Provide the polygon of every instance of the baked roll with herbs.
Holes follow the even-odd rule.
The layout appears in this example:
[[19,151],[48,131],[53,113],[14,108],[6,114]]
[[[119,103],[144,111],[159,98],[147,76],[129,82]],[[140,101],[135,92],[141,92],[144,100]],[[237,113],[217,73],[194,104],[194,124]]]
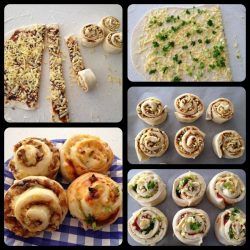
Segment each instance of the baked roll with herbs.
[[81,41],[83,46],[88,47],[95,47],[103,41],[105,37],[104,34],[104,30],[99,26],[95,24],[88,24],[84,26],[83,27],[81,30]]
[[141,205],[144,206],[155,206],[159,204],[166,198],[167,194],[167,190],[166,185],[162,180],[159,175],[158,175],[152,171],[142,171],[137,174],[129,181],[128,186],[128,191],[129,195]]
[[53,143],[46,139],[31,137],[23,140],[17,143],[14,147],[14,154],[13,158],[9,161],[9,167],[12,172],[15,179],[22,179],[28,176],[45,176],[54,180],[60,167],[60,158],[59,151]]
[[168,226],[168,221],[166,216],[158,209],[154,207],[144,207],[134,212],[132,216],[128,221],[128,231],[131,237],[137,242],[143,245],[147,246],[151,246],[155,245],[160,241],[163,239],[166,234]]
[[178,240],[182,242],[183,244],[193,246],[199,246],[203,243],[203,239],[207,234],[210,228],[210,220],[208,214],[204,211],[200,209],[192,208],[186,208],[179,210],[175,215],[173,219],[173,223],[172,223],[174,235],[176,236]]
[[111,32],[110,34],[109,32],[105,39],[103,43],[103,47],[105,51],[111,54],[117,54],[121,52],[122,50],[123,42],[122,33],[120,32]]
[[184,207],[188,207],[195,206],[199,204],[203,198],[206,190],[206,184],[203,177],[199,174],[198,173],[189,171],[189,172],[183,174],[178,177],[174,180],[172,192],[172,197],[175,203],[179,206]]
[[77,218],[82,223],[82,227],[86,230],[88,229],[97,230],[101,229],[106,226],[114,223],[119,216],[122,209],[122,191],[118,183],[117,183],[107,176],[97,173],[91,172],[82,175],[73,181],[70,185],[67,190],[67,194],[69,205],[69,210],[72,216]]
[[62,186],[57,182],[46,177],[42,176],[31,176],[15,181],[14,183],[7,191],[4,197],[4,222],[6,227],[16,235],[27,238],[29,237],[33,237],[44,231],[53,231],[57,230],[64,219],[68,211],[68,206],[66,193]]
[[105,35],[105,36],[112,32],[117,32],[120,27],[120,22],[116,17],[110,16],[106,16],[102,18],[98,24],[104,31]]
[[229,171],[223,171],[214,176],[209,183],[206,191],[208,200],[214,205],[219,208],[224,210],[227,205],[233,205],[243,200],[245,196],[246,192],[245,184],[243,182],[238,175],[235,174]]

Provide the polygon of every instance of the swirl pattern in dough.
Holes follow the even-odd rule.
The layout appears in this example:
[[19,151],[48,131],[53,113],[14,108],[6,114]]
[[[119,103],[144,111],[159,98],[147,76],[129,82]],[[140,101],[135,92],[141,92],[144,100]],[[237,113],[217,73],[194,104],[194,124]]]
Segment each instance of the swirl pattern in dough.
[[232,102],[229,99],[225,98],[218,98],[209,104],[209,105],[206,112],[206,120],[211,120],[215,122],[216,123],[221,124],[229,120],[233,117],[234,113],[234,106]]
[[189,171],[189,172],[183,174],[176,178],[173,184],[172,195],[172,197],[175,202],[178,206],[185,207],[195,206],[199,204],[203,198],[204,195],[206,190],[206,184],[203,177],[199,174],[198,173]]
[[122,37],[122,33],[120,32],[112,32],[108,34],[105,39],[103,45],[104,50],[109,53],[113,54],[117,54],[121,52],[122,50],[123,42]]
[[67,214],[68,208],[66,192],[59,183],[44,176],[30,176],[21,180],[15,181],[13,185],[7,191],[4,198],[4,221],[7,228],[15,234],[26,238],[35,236],[44,231],[53,231],[57,230]]
[[166,216],[158,209],[154,207],[144,207],[134,212],[132,216],[128,221],[128,231],[131,237],[137,242],[143,245],[150,246],[152,246],[161,241],[166,234],[168,226],[168,221]]
[[133,198],[141,205],[144,206],[155,206],[162,202],[166,197],[167,193],[166,185],[162,180],[159,175],[158,175],[152,171],[142,171],[137,174],[129,181],[128,186],[128,192],[131,196]]
[[114,157],[113,153],[111,149],[107,143],[103,141],[98,137],[90,135],[80,134],[82,135],[76,135],[66,140],[63,146],[61,147],[60,152],[61,165],[60,169],[63,176],[67,181],[72,181],[79,176],[85,173],[90,172],[96,172],[106,174],[112,164]]
[[89,229],[98,230],[102,228],[115,222],[119,216],[122,208],[122,192],[120,187],[118,183],[117,183],[107,176],[97,173],[91,172],[83,175],[74,180],[70,185],[67,191],[67,195],[69,204],[69,210],[72,216],[75,217],[81,221],[82,225],[85,230]]
[[219,242],[227,246],[237,246],[242,245],[245,243],[246,239],[246,216],[244,212],[237,208],[229,208],[219,214],[216,219],[214,229],[215,227],[215,234]]
[[20,179],[24,178],[28,176],[46,176],[54,180],[60,167],[60,158],[59,151],[49,140],[31,137],[23,140],[18,143],[14,146],[14,155],[13,159],[9,162],[9,167],[13,174],[16,179]]
[[224,171],[220,173],[219,173],[212,178],[207,187],[207,196],[210,202],[220,209],[224,209],[227,205],[233,205],[239,202],[244,199],[246,193],[246,189],[244,184],[243,182],[238,175],[228,171]]
[[110,16],[106,16],[102,18],[98,24],[104,31],[105,35],[109,34],[107,33],[116,32],[120,27],[120,22],[116,17]]
[[175,140],[175,146],[176,150],[182,157],[195,159],[196,157],[200,155],[204,148],[204,144],[205,134],[195,126],[187,126],[182,128],[176,133]]
[[81,37],[82,45],[86,47],[95,47],[103,41],[105,36],[104,37],[104,32],[102,28],[100,26],[93,24],[88,24],[84,26],[81,31]]
[[199,246],[203,243],[203,239],[207,234],[210,228],[210,220],[208,214],[204,211],[200,209],[192,208],[185,208],[180,210],[175,214],[175,215],[173,219],[173,223],[172,223],[174,235],[178,238],[177,239],[186,245],[195,246]]
[[158,128],[146,128],[139,132],[135,139],[135,147],[137,155],[139,161],[147,160],[152,157],[159,157],[163,155],[167,150],[169,145],[169,140],[167,134],[163,131]]
[[176,98],[174,102],[175,110],[176,110],[175,115],[177,120],[181,122],[190,123],[191,123],[198,119],[202,115],[204,111],[204,107],[203,103],[199,97],[193,94],[188,93],[184,93]]
[[213,139],[212,146],[213,144],[213,149],[216,155],[220,158],[234,159],[237,158],[241,157],[244,153],[245,149],[245,144],[243,139],[239,133],[234,130],[225,130],[215,135]]
[[137,113],[138,117],[146,123],[152,126],[158,125],[162,123],[166,120],[168,112],[167,106],[163,106],[162,102],[157,98],[153,97],[149,97],[139,102],[136,108]]

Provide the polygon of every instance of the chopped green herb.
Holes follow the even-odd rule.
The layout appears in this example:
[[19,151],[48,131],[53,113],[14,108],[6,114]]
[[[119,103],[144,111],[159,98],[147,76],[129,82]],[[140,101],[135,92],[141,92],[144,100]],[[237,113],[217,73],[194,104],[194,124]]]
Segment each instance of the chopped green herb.
[[95,217],[89,214],[86,218],[85,220],[87,224],[91,224],[90,225],[95,222]]
[[193,61],[198,62],[199,61],[198,58],[193,58],[192,57]]
[[150,189],[154,189],[154,188],[156,185],[157,184],[153,181],[149,181],[148,185],[147,183],[147,188]]
[[176,63],[181,64],[182,62],[182,60],[179,60],[178,55],[176,53],[174,57],[173,56],[173,61],[178,62]]
[[168,37],[169,36],[165,33],[161,33],[161,32],[157,34],[156,37],[157,38],[160,40],[165,41]]
[[153,41],[152,44],[154,48],[159,47],[159,43],[157,41]]
[[237,208],[233,208],[232,213],[233,216],[235,216],[235,215],[240,213],[240,210]]
[[203,33],[204,32],[200,29],[198,29],[195,31],[199,34]]
[[219,68],[224,67],[226,66],[225,62],[225,58],[223,57],[219,57],[221,58],[217,59],[216,64],[216,66],[221,67]]
[[186,45],[181,47],[183,48],[181,49],[188,49],[188,46]]
[[186,13],[186,14],[190,15],[190,12],[187,8]]
[[182,79],[180,77],[176,76],[172,79],[172,82],[180,82]]
[[208,66],[212,69],[214,69],[216,66],[217,65],[211,64]]
[[188,37],[190,37],[191,33],[189,32],[187,32],[186,35]]
[[200,15],[203,11],[201,9],[197,9],[197,10]]
[[151,219],[149,227],[140,231],[145,232],[145,234],[148,234],[154,227],[155,222],[152,220]]
[[231,225],[229,228],[229,235],[230,239],[233,239],[234,237],[234,233]]
[[136,192],[137,188],[137,184],[136,183],[133,187],[132,185],[132,189]]
[[197,42],[202,43],[202,40],[200,39],[197,40],[199,41]]
[[195,46],[196,42],[195,41],[191,41],[191,45],[194,46]]
[[175,43],[172,41],[168,43],[168,45],[163,46],[162,50],[165,52],[167,52],[172,48],[174,47]]
[[213,26],[214,25],[212,20],[211,19],[207,21],[207,25],[209,26]]
[[158,22],[158,24],[157,22],[158,26],[162,26],[163,24],[163,22]]
[[175,21],[180,18],[177,17],[177,18],[172,15],[168,17],[167,16],[166,22],[168,23],[173,22],[177,22]]
[[205,67],[205,66],[204,62],[200,62],[199,68],[202,69],[206,68]]
[[213,35],[214,34],[218,33],[216,31],[212,31]]
[[206,39],[205,42],[207,44],[208,44],[212,41],[210,39]]
[[166,66],[162,68],[163,73],[165,73],[167,71],[168,67]]
[[157,70],[155,69],[151,69],[149,72],[149,74],[153,74],[157,72]]
[[198,229],[201,227],[202,223],[200,222],[192,222],[194,223],[190,223],[190,229],[194,231],[200,230]]
[[184,20],[183,20],[181,25],[183,26],[186,25],[187,22]]

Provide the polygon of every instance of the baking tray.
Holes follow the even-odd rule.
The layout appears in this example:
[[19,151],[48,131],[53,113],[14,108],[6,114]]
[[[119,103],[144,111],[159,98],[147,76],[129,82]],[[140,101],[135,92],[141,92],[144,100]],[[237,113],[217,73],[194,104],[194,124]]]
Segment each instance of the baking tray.
[[[158,164],[162,163],[169,164],[241,164],[245,162],[245,154],[241,157],[237,159],[219,159],[213,151],[212,144],[213,136],[217,133],[227,129],[232,129],[238,131],[246,142],[246,94],[244,88],[240,87],[161,87],[131,87],[128,92],[128,159],[131,164]],[[139,162],[134,147],[134,140],[136,136],[142,129],[150,126],[137,117],[136,107],[140,100],[153,96],[160,99],[163,103],[163,104],[168,106],[169,111],[167,120],[156,127],[160,128],[166,132],[169,138],[170,143],[167,152],[162,157],[152,158],[146,161]],[[217,124],[211,121],[205,120],[205,113],[197,120],[191,124],[178,122],[175,117],[174,100],[177,96],[184,93],[192,93],[199,96],[203,102],[206,110],[210,102],[220,97],[228,98],[234,103],[235,109],[235,113],[233,118],[224,124]],[[174,138],[177,131],[181,128],[188,125],[192,125],[196,126],[206,134],[204,151],[195,159],[186,159],[180,156],[176,151],[174,145]]]
[[[166,184],[167,186],[167,197],[165,201],[157,206],[168,218],[168,228],[166,236],[156,245],[163,246],[183,246],[184,244],[180,242],[177,238],[173,236],[172,223],[173,218],[177,211],[183,208],[177,206],[174,202],[172,198],[172,185],[175,178],[184,173],[190,170],[198,173],[202,175],[207,185],[214,175],[222,171],[226,171],[227,169],[188,169],[152,169],[155,173],[159,175]],[[206,196],[205,194],[202,201],[196,208],[202,209],[208,213],[210,220],[211,226],[209,231],[207,235],[204,239],[204,243],[201,245],[208,246],[223,246],[217,240],[214,231],[214,223],[217,216],[222,211],[213,205],[207,200]],[[133,212],[141,208],[141,207],[132,197],[128,195],[128,219],[131,217]],[[240,169],[234,170],[228,169],[228,170],[238,175],[246,185],[246,175],[244,171]],[[243,211],[246,212],[246,197],[241,202],[235,205]],[[133,169],[128,172],[128,181],[136,174],[144,170]],[[134,241],[128,233],[128,244],[135,246],[140,246],[140,244]]]

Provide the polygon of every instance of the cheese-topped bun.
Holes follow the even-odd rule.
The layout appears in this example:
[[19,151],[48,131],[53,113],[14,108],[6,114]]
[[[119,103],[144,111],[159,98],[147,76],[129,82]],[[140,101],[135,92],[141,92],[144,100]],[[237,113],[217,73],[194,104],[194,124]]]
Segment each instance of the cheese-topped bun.
[[237,158],[241,157],[244,153],[245,149],[245,144],[243,139],[239,133],[234,130],[225,130],[215,135],[213,139],[212,146],[213,144],[213,149],[216,155],[220,158],[234,159]]
[[242,245],[245,243],[246,239],[246,216],[244,212],[237,208],[229,208],[219,214],[216,219],[214,227],[215,231],[215,234],[219,242],[227,246],[237,246]]
[[189,171],[189,172],[183,174],[178,177],[174,180],[172,192],[172,197],[174,201],[178,206],[185,207],[195,206],[199,204],[203,198],[206,190],[206,184],[203,177],[199,174],[198,173]]
[[228,121],[229,120],[233,117],[234,113],[234,106],[232,102],[229,99],[225,98],[218,98],[209,104],[209,105],[206,112],[206,120],[211,120],[215,122],[216,123],[221,124]]
[[117,54],[121,52],[122,50],[123,42],[122,37],[122,33],[120,32],[112,32],[108,34],[105,39],[103,45],[104,50],[109,53],[113,54]]
[[208,214],[204,211],[200,209],[192,208],[185,208],[180,210],[175,214],[175,215],[173,219],[173,223],[172,223],[174,235],[178,238],[177,239],[186,245],[195,246],[199,246],[203,243],[203,239],[207,234],[210,228],[210,220]]
[[11,231],[17,235],[27,238],[29,237],[33,237],[44,231],[53,231],[57,230],[64,219],[68,211],[68,207],[66,193],[62,186],[57,182],[46,177],[40,176],[30,176],[20,180],[15,181],[13,185],[9,188],[4,197],[4,218],[5,226]]
[[158,125],[162,123],[166,120],[168,112],[167,106],[163,106],[162,101],[155,97],[149,97],[139,102],[136,108],[137,113],[138,117],[146,123],[152,126]]
[[219,173],[212,178],[207,187],[207,196],[210,202],[220,209],[224,209],[227,205],[233,205],[239,202],[244,199],[246,192],[245,184],[243,182],[238,175],[228,171],[224,171],[220,173]]
[[163,131],[158,128],[145,128],[136,136],[135,141],[135,147],[137,155],[139,161],[147,160],[152,157],[159,157],[163,155],[167,150],[169,145],[169,140],[167,134]]
[[98,137],[90,135],[81,134],[73,136],[66,140],[60,150],[61,167],[60,168],[62,176],[68,181],[72,181],[79,176],[85,173],[90,172],[96,172],[106,174],[112,164],[114,157],[113,153],[111,149],[107,143],[103,141]]
[[85,230],[89,229],[98,230],[102,228],[115,222],[119,216],[122,209],[122,192],[120,187],[118,183],[117,183],[107,176],[98,173],[90,172],[79,177],[73,181],[70,185],[67,190],[67,194],[69,205],[69,210],[72,216],[75,217],[81,221],[82,225]]
[[167,190],[166,185],[158,175],[152,171],[142,171],[137,174],[129,181],[128,186],[128,192],[131,196],[133,198],[141,205],[144,206],[155,206],[162,202],[166,197],[167,195]]
[[60,167],[60,159],[59,150],[49,140],[31,137],[23,140],[17,143],[14,147],[14,156],[9,163],[9,167],[13,174],[16,179],[21,179],[28,176],[46,176],[54,180]]
[[150,246],[152,246],[161,241],[166,234],[168,226],[168,221],[166,216],[158,209],[154,207],[144,207],[134,212],[132,216],[128,221],[128,231],[131,237],[137,242],[143,245]]
[[105,36],[104,37],[104,32],[102,28],[100,26],[93,24],[86,24],[81,30],[81,37],[82,45],[86,47],[95,47],[103,41]]
[[104,31],[105,35],[109,34],[107,33],[116,32],[120,27],[120,22],[116,17],[110,16],[106,16],[102,18],[98,24]]

